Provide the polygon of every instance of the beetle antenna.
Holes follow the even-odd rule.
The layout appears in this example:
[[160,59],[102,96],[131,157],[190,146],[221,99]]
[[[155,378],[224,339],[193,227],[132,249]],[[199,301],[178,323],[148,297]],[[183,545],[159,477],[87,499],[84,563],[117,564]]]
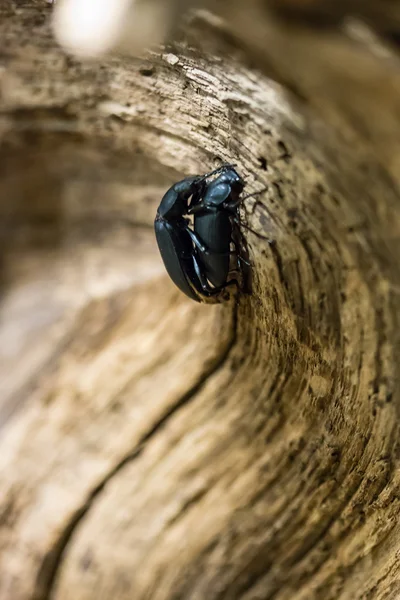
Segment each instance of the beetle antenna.
[[[231,203],[227,202],[226,206],[232,208],[230,209],[234,209],[236,208],[246,200],[251,197],[257,196],[268,190],[268,185],[260,190],[250,193],[243,197],[239,197],[238,199]],[[260,201],[256,201],[253,207],[252,214],[254,213],[254,210],[257,205],[260,204],[263,206],[261,202]]]
[[244,223],[240,220],[236,219],[234,219],[236,223],[239,227],[242,227],[247,230],[254,234],[257,237],[261,239],[266,240],[270,243],[274,243],[274,240],[257,232]]
[[248,194],[241,198],[241,201],[247,200],[248,198],[257,196],[265,192],[269,189],[269,186],[265,186],[265,187],[259,190]]
[[[265,187],[255,192],[250,193],[245,196],[240,200],[244,201],[252,197],[256,197],[265,192],[269,189],[269,186],[265,186]],[[251,214],[255,214],[254,213],[258,205],[264,208],[265,208],[263,204],[260,200],[256,200],[252,207]]]

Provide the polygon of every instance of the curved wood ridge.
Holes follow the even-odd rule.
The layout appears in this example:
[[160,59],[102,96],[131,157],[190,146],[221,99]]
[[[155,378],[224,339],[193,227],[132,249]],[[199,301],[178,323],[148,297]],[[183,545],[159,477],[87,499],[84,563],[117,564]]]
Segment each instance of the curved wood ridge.
[[[348,120],[290,92],[239,60],[240,56],[211,26],[197,20],[189,26],[184,41],[142,60],[111,59],[99,65],[80,64],[56,49],[47,25],[48,10],[29,0],[20,5],[7,1],[0,22],[0,40],[8,40],[1,53],[0,190],[2,264],[0,318],[1,437],[0,554],[0,600],[189,599],[225,600],[396,599],[399,594],[399,532],[398,407],[400,248],[399,195],[393,164],[387,170],[372,141],[368,144]],[[218,306],[197,305],[175,290],[165,275],[151,229],[156,207],[166,187],[186,174],[208,171],[223,161],[236,162],[250,192],[268,185],[268,190],[245,205],[242,218],[257,234],[245,230],[253,272],[253,292]],[[205,55],[194,42],[200,38],[221,53]]]

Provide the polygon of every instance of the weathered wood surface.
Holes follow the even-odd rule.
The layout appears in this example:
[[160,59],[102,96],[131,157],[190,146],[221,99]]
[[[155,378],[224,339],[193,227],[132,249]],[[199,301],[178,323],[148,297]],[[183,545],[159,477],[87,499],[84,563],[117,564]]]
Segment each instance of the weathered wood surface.
[[[396,57],[384,58],[341,34],[289,33],[258,16],[248,21],[239,1],[230,16],[229,36],[206,16],[196,17],[175,46],[140,60],[109,59],[100,65],[78,63],[56,47],[47,24],[49,8],[29,0],[3,3],[0,24],[1,63],[0,178],[1,241],[0,370],[1,392],[0,600],[257,599],[395,599],[400,595],[399,568],[399,308],[400,274],[398,68]],[[275,244],[246,232],[253,269],[253,293],[221,306],[201,306],[183,298],[166,278],[153,238],[152,220],[162,192],[183,174],[207,171],[222,160],[238,162],[251,191],[268,184],[259,206],[248,205],[250,225]],[[256,22],[273,36],[274,44],[261,44]],[[241,62],[246,56],[262,67],[264,74]],[[287,89],[268,78],[272,73]]]

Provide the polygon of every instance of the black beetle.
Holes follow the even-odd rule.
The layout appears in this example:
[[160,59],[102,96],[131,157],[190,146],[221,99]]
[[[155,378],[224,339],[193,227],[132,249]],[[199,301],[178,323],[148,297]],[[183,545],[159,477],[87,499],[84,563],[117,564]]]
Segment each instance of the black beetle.
[[[219,172],[228,170],[229,166],[224,166],[204,176],[198,176],[188,177],[173,185],[165,194],[159,206],[154,224],[157,243],[165,266],[169,275],[178,288],[190,298],[199,302],[218,301],[218,297],[225,288],[233,283],[237,283],[236,280],[227,281],[228,271],[224,280],[218,285],[211,285],[208,280],[204,263],[207,258],[211,261],[211,254],[199,238],[197,234],[190,229],[189,220],[183,216],[188,214],[189,208],[193,209],[201,203],[201,199],[208,187],[206,181],[207,177]],[[212,252],[214,259],[218,262],[218,253]],[[203,263],[199,258],[201,252]]]
[[187,213],[194,215],[194,231],[198,239],[202,243],[202,247],[197,243],[199,259],[201,265],[208,280],[216,287],[223,286],[229,276],[230,266],[231,245],[233,241],[233,227],[238,214],[238,206],[241,201],[240,196],[244,188],[244,181],[230,164],[215,180],[208,184],[201,198],[194,196]]

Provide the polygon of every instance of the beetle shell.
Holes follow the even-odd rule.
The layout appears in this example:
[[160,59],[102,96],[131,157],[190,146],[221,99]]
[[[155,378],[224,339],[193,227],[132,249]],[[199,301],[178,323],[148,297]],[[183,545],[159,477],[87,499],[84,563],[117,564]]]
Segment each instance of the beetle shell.
[[209,253],[205,254],[198,250],[199,260],[209,281],[216,287],[222,286],[227,280],[230,268],[230,249],[232,233],[232,226],[229,214],[223,211],[216,210],[195,216],[194,225],[195,232],[206,246]]
[[177,287],[190,298],[197,301],[201,301],[195,291],[195,287],[196,276],[193,264],[193,245],[189,235],[182,226],[173,226],[166,221],[160,219],[156,219],[155,224],[155,231],[158,247],[166,269],[170,277]]
[[[228,280],[230,272],[230,256],[232,237],[232,216],[236,214],[239,199],[244,183],[231,165],[225,165],[203,176],[188,177],[174,184],[164,195],[158,208],[154,225],[158,247],[166,269],[173,282],[186,296],[198,302],[216,303],[228,297],[227,289],[232,285],[239,285],[236,279]],[[194,232],[191,228],[186,215],[194,215]],[[206,179],[217,173],[222,173],[210,183]]]
[[202,208],[194,211],[194,230],[206,248],[207,254],[198,249],[199,259],[207,279],[216,287],[222,286],[228,279],[230,268],[230,253],[232,237],[232,224],[231,217],[236,213],[237,209],[231,210],[224,205],[237,201],[244,186],[243,181],[233,168],[229,168],[207,186],[203,198],[198,203]]

